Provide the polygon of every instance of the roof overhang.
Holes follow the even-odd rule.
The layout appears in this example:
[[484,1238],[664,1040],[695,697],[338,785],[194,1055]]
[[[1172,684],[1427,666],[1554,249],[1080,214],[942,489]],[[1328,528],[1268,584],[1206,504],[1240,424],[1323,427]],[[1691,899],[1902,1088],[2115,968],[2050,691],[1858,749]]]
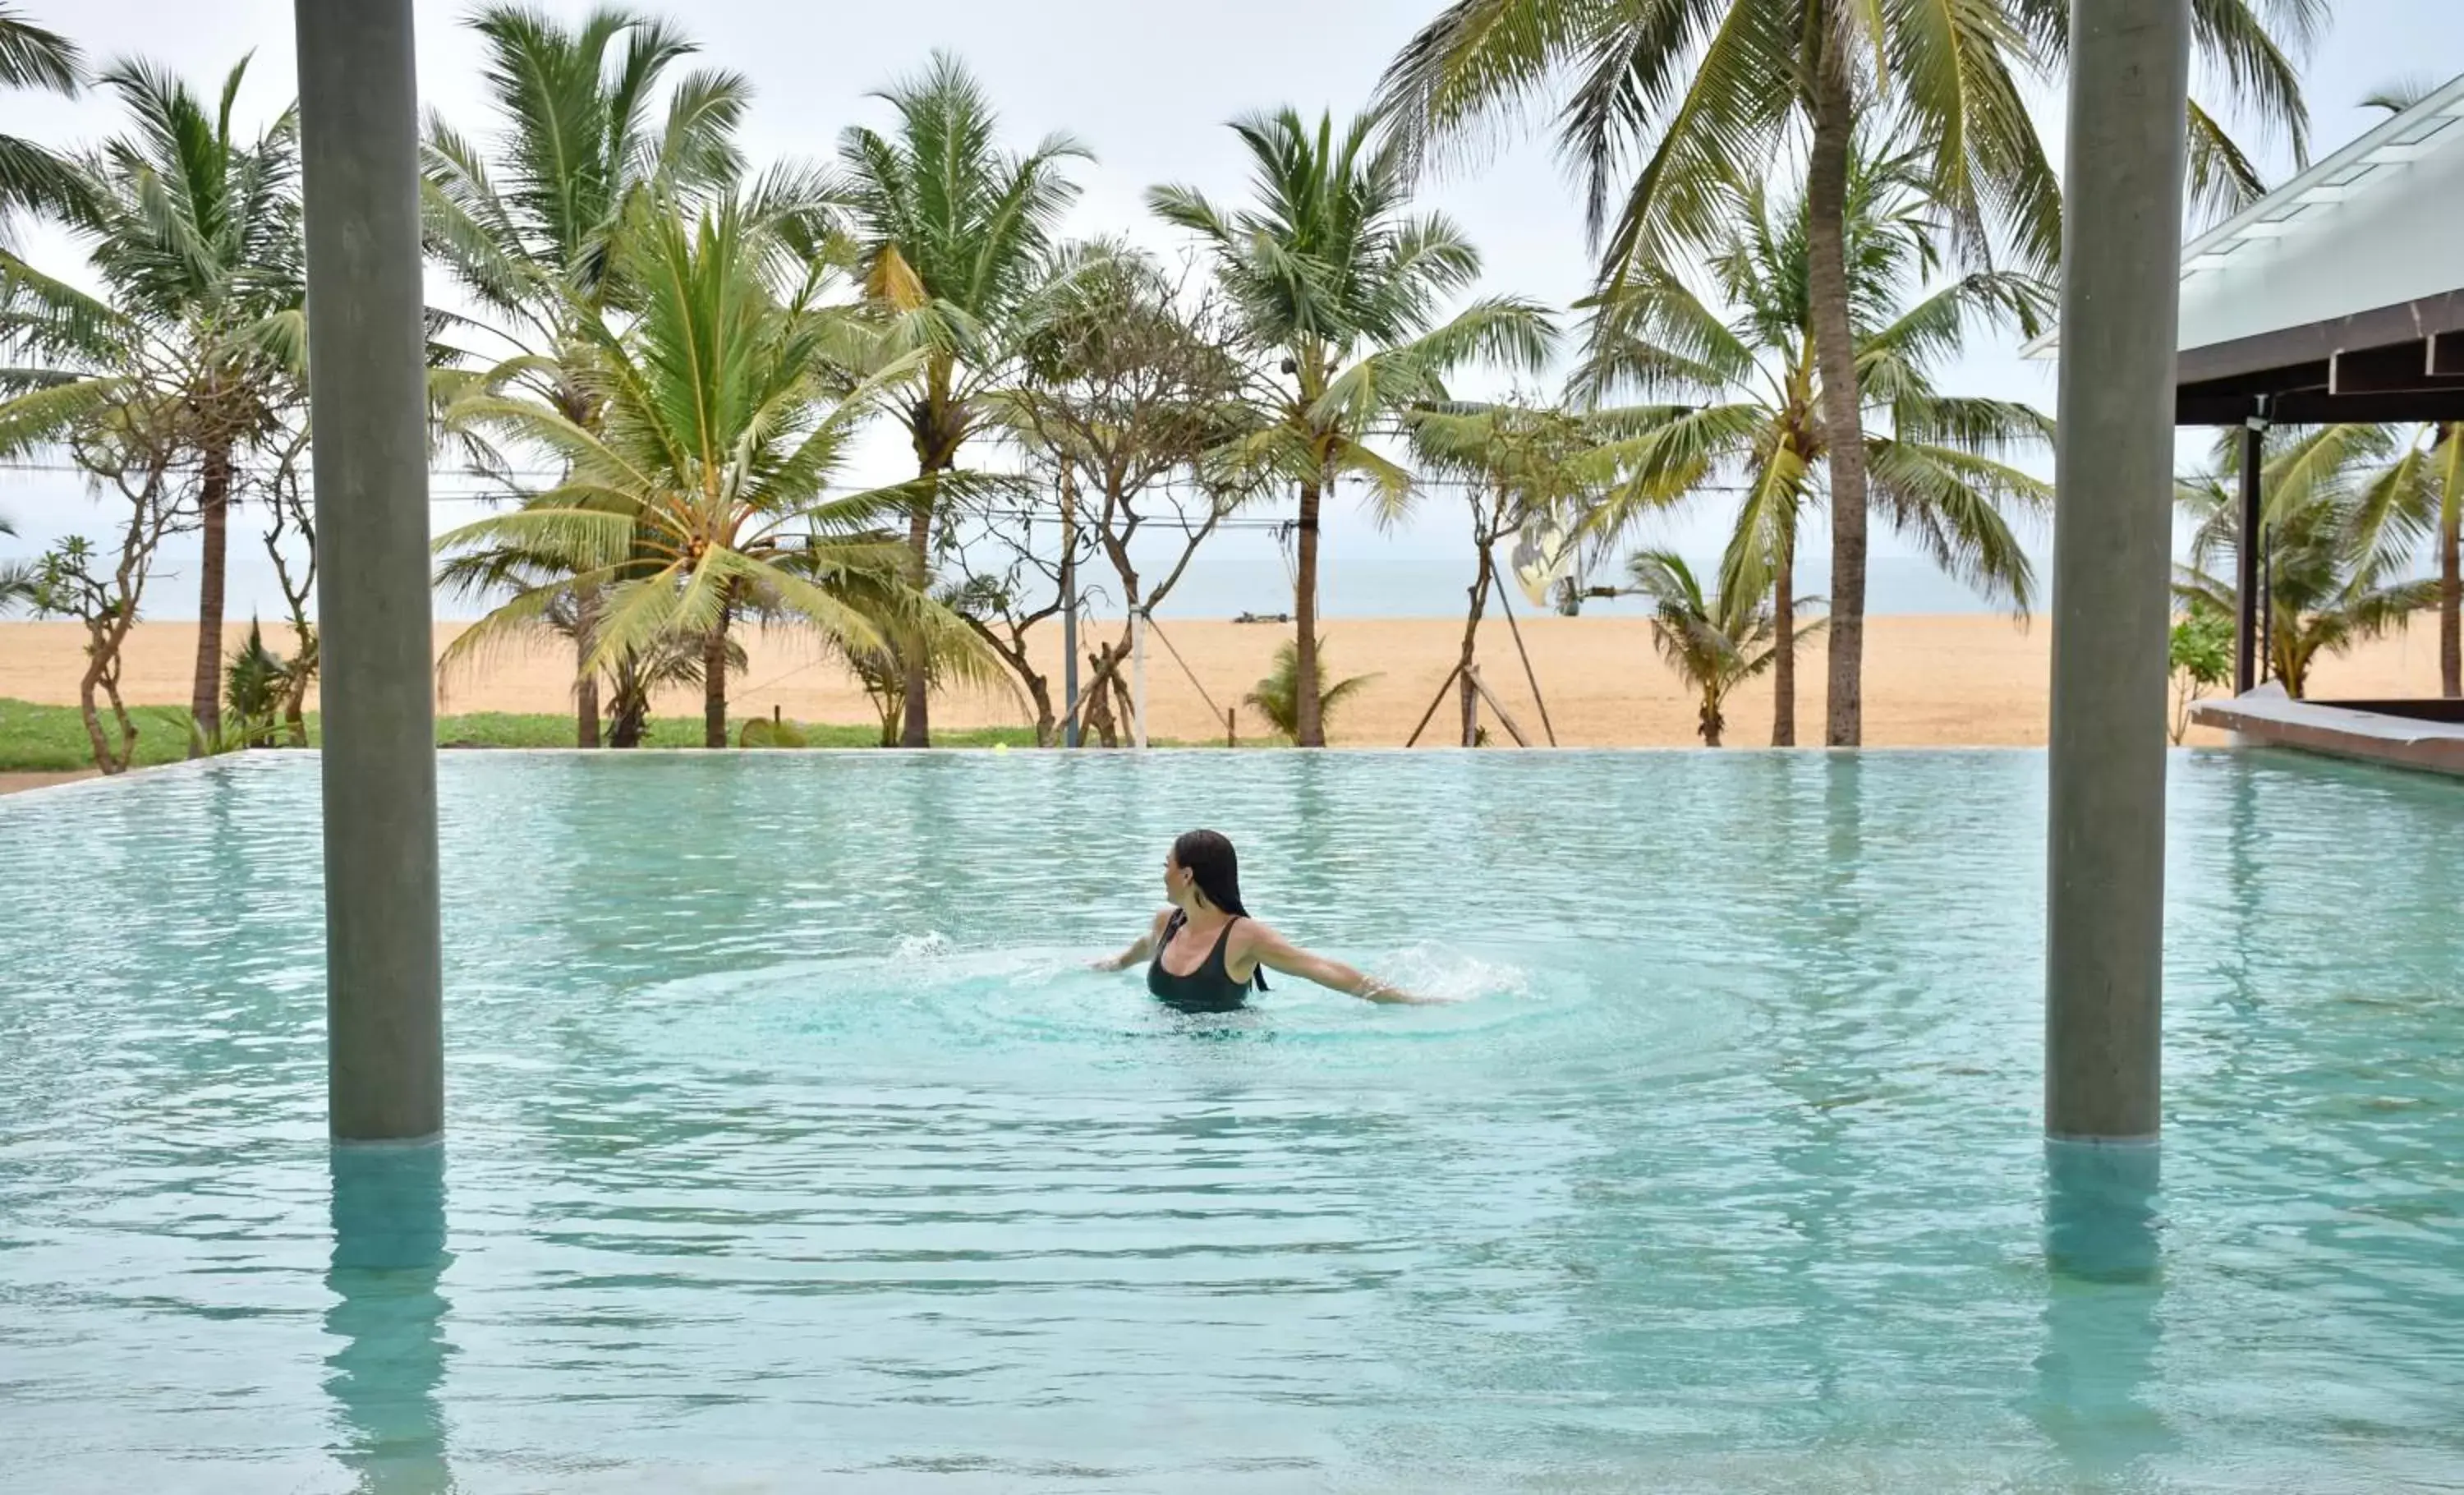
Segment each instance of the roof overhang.
[[[2285,424],[2464,420],[2464,77],[2458,77],[2323,160],[2185,247],[2181,284],[2177,420],[2182,425],[2238,425],[2256,414]],[[2041,357],[2057,345],[2049,335],[2025,350]]]

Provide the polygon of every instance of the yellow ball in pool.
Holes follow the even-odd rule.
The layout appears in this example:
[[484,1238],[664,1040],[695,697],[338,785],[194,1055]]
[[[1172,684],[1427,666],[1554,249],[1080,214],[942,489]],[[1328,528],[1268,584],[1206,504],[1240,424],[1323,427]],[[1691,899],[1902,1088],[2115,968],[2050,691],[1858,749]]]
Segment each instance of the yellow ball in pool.
[[1005,753],[1008,749],[1008,744],[1004,742],[997,742],[992,750],[996,753]]

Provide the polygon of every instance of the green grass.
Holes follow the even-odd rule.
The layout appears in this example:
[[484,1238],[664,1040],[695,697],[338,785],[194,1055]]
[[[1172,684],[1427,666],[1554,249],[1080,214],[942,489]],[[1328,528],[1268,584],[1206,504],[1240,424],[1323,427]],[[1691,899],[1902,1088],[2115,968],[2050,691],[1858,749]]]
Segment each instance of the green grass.
[[[0,771],[32,772],[70,772],[93,767],[93,757],[79,713],[75,707],[41,706],[0,698]],[[189,718],[187,710],[146,709],[131,712],[140,733],[134,759],[140,766],[177,761],[186,756]]]
[[[92,756],[78,710],[0,698],[0,772],[68,772],[92,767]],[[571,715],[485,713],[441,716],[436,723],[439,747],[478,749],[573,747],[575,723]],[[187,757],[191,719],[187,708],[147,707],[131,710],[139,731],[135,760],[141,767],[179,761]],[[935,744],[946,747],[1033,747],[1033,731],[1023,727],[936,732]],[[858,748],[877,746],[879,730],[872,725],[796,725],[811,748]],[[702,737],[702,721],[697,716],[654,719],[647,747],[699,747]],[[311,713],[307,724],[312,744],[319,737],[318,716]]]

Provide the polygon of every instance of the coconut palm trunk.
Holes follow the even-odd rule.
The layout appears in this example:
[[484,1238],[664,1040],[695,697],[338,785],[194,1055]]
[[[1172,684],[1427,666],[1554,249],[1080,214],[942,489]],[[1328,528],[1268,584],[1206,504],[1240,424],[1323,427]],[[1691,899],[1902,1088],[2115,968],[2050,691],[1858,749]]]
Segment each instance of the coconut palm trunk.
[[[601,747],[600,698],[597,677],[593,674],[583,673],[576,687],[576,717],[577,748],[595,749]],[[584,644],[580,646],[585,670],[590,646]]]
[[727,616],[723,609],[718,623],[713,627],[704,643],[703,670],[705,693],[705,749],[722,749],[728,746],[727,720],[728,698],[727,682]]
[[2459,540],[2458,507],[2453,495],[2449,496],[2440,533],[2440,649],[2442,694],[2450,699],[2464,695],[2464,576],[2459,576]]
[[[898,745],[908,748],[923,748],[931,746],[929,706],[930,666],[920,642],[910,641],[897,649],[902,671],[902,724]],[[910,513],[908,541],[912,559],[911,583],[919,593],[930,591],[931,541],[935,505],[930,495]],[[929,481],[936,475],[935,470],[928,469],[925,475]]]
[[1858,746],[1861,739],[1861,672],[1867,549],[1868,487],[1861,427],[1861,404],[1845,254],[1847,184],[1855,120],[1844,57],[1826,56],[1815,78],[1814,122],[1807,180],[1809,269],[1808,283],[1829,464],[1833,540],[1826,742],[1833,746]]
[[2459,554],[2464,517],[2464,423],[2450,423],[2440,431],[2443,439],[2434,455],[2438,463],[2440,659],[2442,694],[2450,699],[2464,695],[2464,575]]
[[585,590],[576,601],[574,640],[577,649],[576,719],[577,748],[597,749],[602,745],[601,704],[598,673],[589,667],[596,649],[595,629],[599,604],[595,592]]
[[1318,531],[1322,492],[1318,482],[1305,482],[1300,489],[1294,609],[1296,623],[1295,746],[1308,748],[1324,746],[1318,658],[1316,581],[1318,565]]
[[205,754],[219,735],[223,621],[227,585],[228,515],[231,477],[231,451],[227,445],[208,449],[202,465],[199,505],[201,546],[198,632],[190,711],[197,730],[191,737],[189,756]]
[[1462,725],[1462,745],[1467,748],[1478,746],[1477,692],[1473,677],[1477,632],[1485,611],[1485,602],[1494,575],[1490,538],[1484,530],[1478,537],[1480,540],[1475,581],[1470,590],[1468,609],[1459,663],[1459,681]]
[[1793,619],[1793,535],[1784,535],[1774,559],[1773,598],[1774,616],[1782,622],[1775,640],[1773,668],[1774,702],[1771,746],[1777,747],[1796,746],[1795,693],[1796,667]]

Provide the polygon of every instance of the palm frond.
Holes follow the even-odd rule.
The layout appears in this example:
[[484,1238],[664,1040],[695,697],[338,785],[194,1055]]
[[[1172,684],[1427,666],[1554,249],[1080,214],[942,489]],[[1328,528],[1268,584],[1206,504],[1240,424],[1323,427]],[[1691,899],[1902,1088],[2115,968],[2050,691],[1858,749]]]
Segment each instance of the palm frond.
[[1926,554],[1935,566],[2023,616],[2033,605],[2034,568],[2005,511],[2047,511],[2054,500],[2050,484],[2018,470],[1963,451],[1904,440],[1868,438],[1867,452],[1874,497],[1886,521]]
[[14,88],[37,88],[74,95],[85,81],[82,50],[70,37],[25,19],[19,6],[0,5],[0,86]]

